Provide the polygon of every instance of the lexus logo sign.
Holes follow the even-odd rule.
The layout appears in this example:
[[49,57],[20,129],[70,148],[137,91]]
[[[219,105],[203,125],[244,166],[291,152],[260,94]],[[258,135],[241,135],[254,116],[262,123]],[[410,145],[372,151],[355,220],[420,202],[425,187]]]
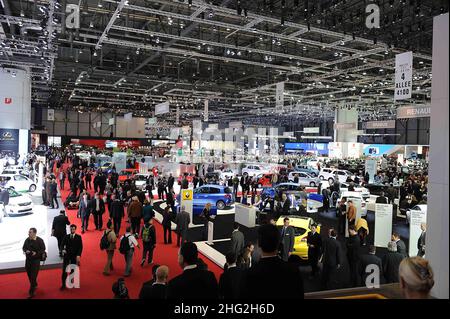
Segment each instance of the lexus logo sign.
[[5,96],[4,101],[4,103],[7,104],[11,104],[12,102],[12,98],[6,98]]

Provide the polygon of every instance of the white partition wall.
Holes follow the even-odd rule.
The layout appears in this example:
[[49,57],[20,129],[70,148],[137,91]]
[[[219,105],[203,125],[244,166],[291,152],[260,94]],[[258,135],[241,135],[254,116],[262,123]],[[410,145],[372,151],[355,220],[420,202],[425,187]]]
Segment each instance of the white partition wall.
[[432,295],[438,298],[449,298],[449,210],[448,202],[449,186],[449,103],[448,97],[449,93],[449,40],[448,36],[449,24],[449,13],[434,18],[433,35],[432,88],[430,133],[429,176],[428,192],[429,190],[428,203],[426,249],[426,257],[431,263],[434,273],[435,286],[432,291]]

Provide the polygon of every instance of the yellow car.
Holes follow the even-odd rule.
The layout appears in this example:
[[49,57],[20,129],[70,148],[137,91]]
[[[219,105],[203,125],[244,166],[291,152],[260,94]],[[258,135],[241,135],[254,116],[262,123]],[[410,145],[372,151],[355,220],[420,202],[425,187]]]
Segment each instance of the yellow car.
[[[276,222],[276,226],[281,229],[284,224],[283,219],[288,216],[290,224],[294,229],[295,235],[294,248],[292,254],[298,255],[302,260],[308,260],[308,253],[307,238],[308,232],[312,231],[311,230],[311,225],[315,224],[313,219],[309,217],[298,216],[294,215],[287,216],[280,216]],[[320,234],[320,225],[317,225],[316,231]]]

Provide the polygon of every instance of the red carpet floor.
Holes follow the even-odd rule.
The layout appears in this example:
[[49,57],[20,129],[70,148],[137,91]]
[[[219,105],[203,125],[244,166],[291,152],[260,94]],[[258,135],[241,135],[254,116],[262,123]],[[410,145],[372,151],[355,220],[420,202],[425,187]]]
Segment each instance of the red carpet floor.
[[[106,253],[98,248],[102,232],[94,230],[95,228],[92,216],[89,225],[90,230],[82,235],[84,248],[81,259],[80,272],[80,288],[60,291],[62,269],[41,270],[38,277],[38,286],[35,299],[59,299],[63,298],[74,299],[95,299],[112,298],[112,285],[118,278],[123,276],[125,265],[124,257],[116,250],[113,261],[114,269],[109,277],[102,274],[106,259]],[[172,232],[173,245],[163,245],[163,230],[161,225],[155,221],[157,241],[153,262],[162,265],[167,265],[169,269],[169,280],[182,272],[177,260],[176,234]],[[0,275],[0,299],[13,298],[27,298],[29,285],[28,279],[25,272]],[[142,283],[151,279],[151,265],[140,266],[142,249],[136,249],[133,260],[133,271],[130,277],[124,278],[131,298],[138,298],[139,293]],[[70,222],[78,225],[78,233],[81,233],[81,221],[76,216],[76,210],[66,210]],[[223,270],[205,257],[200,255],[205,262],[218,279]],[[107,211],[103,216],[103,222],[105,227],[109,215]],[[61,191],[63,201],[68,195],[68,190]],[[122,222],[121,236],[125,232],[126,223]]]

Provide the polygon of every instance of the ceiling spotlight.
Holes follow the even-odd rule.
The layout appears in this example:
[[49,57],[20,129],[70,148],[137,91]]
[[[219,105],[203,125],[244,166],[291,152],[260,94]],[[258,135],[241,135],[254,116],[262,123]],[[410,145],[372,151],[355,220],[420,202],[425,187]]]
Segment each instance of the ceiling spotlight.
[[22,9],[20,12],[20,16],[23,17],[25,16],[24,12]]
[[100,8],[102,8],[103,4],[102,6],[102,0],[99,0],[97,6]]
[[97,55],[97,51],[94,51],[93,56],[96,57]]
[[91,28],[95,28],[94,27],[93,21],[90,21],[89,27]]

